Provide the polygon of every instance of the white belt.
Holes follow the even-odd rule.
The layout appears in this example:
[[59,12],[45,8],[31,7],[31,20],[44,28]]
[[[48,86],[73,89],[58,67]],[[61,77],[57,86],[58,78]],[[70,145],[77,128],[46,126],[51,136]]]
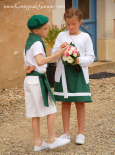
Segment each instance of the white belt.
[[62,76],[62,86],[64,94],[64,98],[68,98],[68,94],[67,85],[66,79],[64,66],[62,62],[61,57],[57,63],[57,65],[55,75],[55,81],[59,83],[60,82],[61,74]]

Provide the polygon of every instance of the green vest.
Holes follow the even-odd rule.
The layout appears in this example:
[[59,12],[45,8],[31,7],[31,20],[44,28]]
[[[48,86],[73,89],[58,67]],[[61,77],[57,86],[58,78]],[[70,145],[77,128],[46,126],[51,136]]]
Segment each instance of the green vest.
[[[51,96],[53,101],[54,101],[55,104],[56,102],[56,101],[52,92],[47,78],[44,72],[44,75],[43,73],[39,73],[36,71],[32,71],[31,73],[27,73],[26,76],[38,76],[39,78],[41,88],[44,104],[44,106],[49,107],[48,100],[48,91],[50,95]],[[42,43],[45,53],[46,53],[45,45],[43,41],[40,36],[39,36],[35,34],[29,33],[29,36],[26,42],[25,51],[25,55],[27,51],[36,41],[40,41]]]

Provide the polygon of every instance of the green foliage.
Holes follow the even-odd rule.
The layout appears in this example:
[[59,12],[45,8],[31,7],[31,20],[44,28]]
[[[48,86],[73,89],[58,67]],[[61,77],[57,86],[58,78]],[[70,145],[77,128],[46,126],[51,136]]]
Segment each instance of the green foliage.
[[70,64],[74,66],[76,63],[76,59],[74,59],[73,63]]
[[43,39],[46,40],[44,42],[46,45],[46,49],[51,48],[49,47],[53,48],[55,41],[59,33],[65,30],[66,28],[66,26],[62,25],[61,24],[61,28],[57,27],[58,26],[53,26],[52,29],[49,27],[49,31],[47,37]]
[[62,60],[63,64],[66,65],[69,63],[67,61],[63,61],[63,58]]

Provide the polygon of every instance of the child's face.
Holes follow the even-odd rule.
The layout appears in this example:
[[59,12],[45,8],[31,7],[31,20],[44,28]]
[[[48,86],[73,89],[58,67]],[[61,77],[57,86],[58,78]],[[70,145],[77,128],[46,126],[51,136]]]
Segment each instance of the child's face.
[[80,25],[82,21],[82,18],[81,21],[77,21],[79,20],[75,17],[71,17],[73,18],[66,18],[66,24],[67,28],[70,33],[74,33],[78,30]]
[[44,38],[47,37],[48,31],[48,23],[47,23],[44,25],[38,29],[37,28],[37,33],[39,36]]

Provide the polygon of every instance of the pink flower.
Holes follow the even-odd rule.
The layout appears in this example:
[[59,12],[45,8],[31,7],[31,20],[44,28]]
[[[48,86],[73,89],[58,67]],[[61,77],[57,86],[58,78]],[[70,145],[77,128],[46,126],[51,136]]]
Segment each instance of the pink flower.
[[65,56],[65,53],[63,53],[63,56]]
[[72,53],[75,53],[75,51],[72,51]]
[[80,53],[76,52],[77,55],[80,55],[78,54]]
[[77,49],[74,50],[77,51]]
[[69,46],[69,50],[71,47],[72,46]]
[[69,57],[69,54],[67,52],[66,56]]

